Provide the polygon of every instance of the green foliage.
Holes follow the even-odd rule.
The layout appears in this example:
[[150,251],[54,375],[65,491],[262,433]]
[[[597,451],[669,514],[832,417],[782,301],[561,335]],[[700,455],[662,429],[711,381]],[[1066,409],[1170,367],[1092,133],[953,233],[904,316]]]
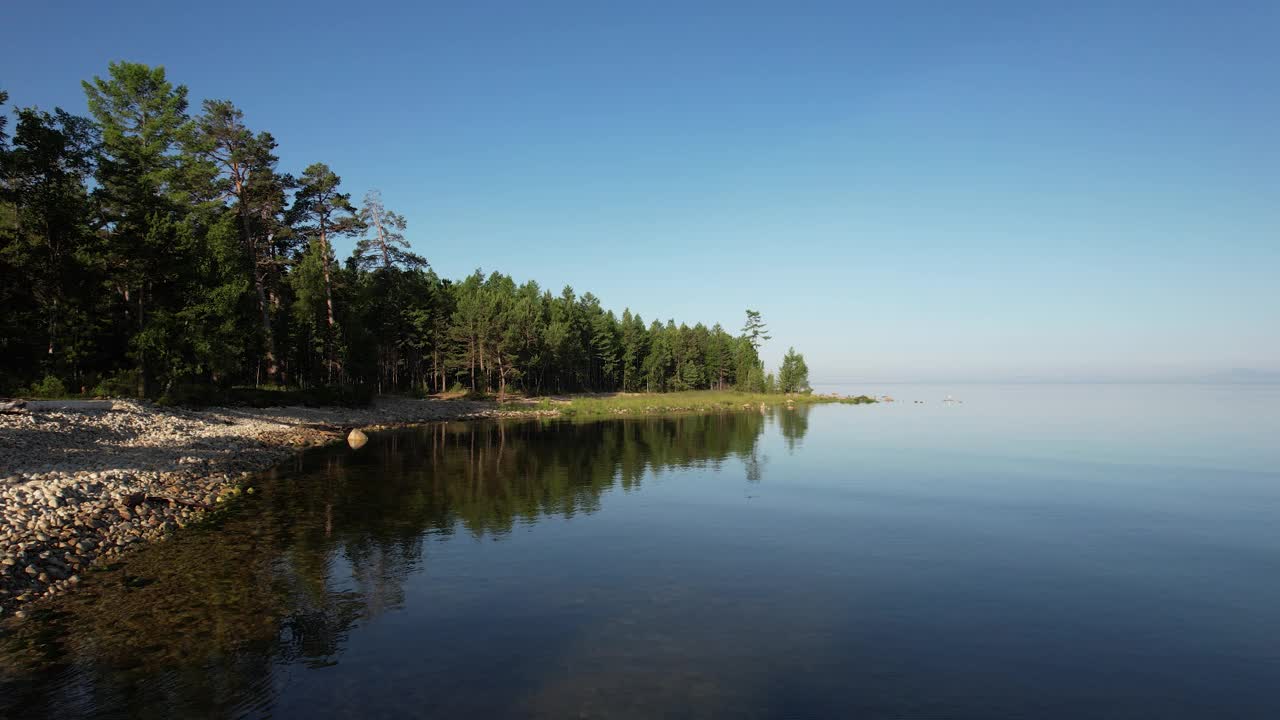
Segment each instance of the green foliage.
[[64,398],[68,396],[68,392],[62,380],[52,375],[47,375],[39,382],[32,385],[26,393],[32,397],[39,398]]
[[739,390],[743,392],[754,393],[763,393],[767,392],[768,388],[764,371],[762,366],[756,363],[746,365],[740,376],[740,381],[738,385]]
[[622,394],[603,396],[575,396],[567,399],[543,404],[514,403],[506,407],[513,409],[556,409],[562,417],[596,417],[616,415],[641,415],[689,412],[723,412],[760,409],[768,407],[832,403],[859,404],[876,401],[870,398],[847,398],[831,395],[805,395],[789,397],[775,393],[704,390],[662,393]]
[[246,356],[252,357],[255,369],[265,374],[267,383],[276,382],[280,371],[272,298],[279,293],[283,267],[292,244],[292,231],[284,224],[285,192],[293,184],[291,179],[276,172],[275,139],[268,133],[253,134],[244,123],[242,112],[229,101],[205,100],[202,115],[195,120],[196,130],[186,138],[187,151],[194,160],[188,164],[193,185],[203,185],[208,196],[228,199],[229,206],[219,208],[216,232],[210,232],[208,249],[214,253],[221,272],[213,292],[207,294],[207,307],[221,306],[221,322],[206,348],[223,341],[223,349],[214,356],[207,354],[209,371],[216,376],[225,376],[248,364]]
[[101,215],[98,221],[108,228],[101,251],[112,282],[118,290],[120,300],[112,310],[112,323],[132,337],[128,350],[140,371],[140,391],[145,395],[156,377],[169,384],[187,371],[192,362],[185,341],[187,327],[174,316],[201,280],[192,235],[181,231],[192,197],[184,183],[184,159],[179,152],[179,143],[192,127],[187,114],[187,88],[169,83],[163,68],[119,61],[109,66],[108,78],[83,83],[90,110],[102,131],[102,149],[96,170],[95,199]]
[[[171,83],[163,68],[121,61],[83,85],[92,119],[28,108],[18,110],[12,139],[0,123],[0,321],[0,387],[20,390],[51,376],[74,388],[92,387],[95,395],[149,397],[180,404],[304,402],[361,403],[372,393],[435,394],[448,388],[482,398],[594,392],[773,391],[808,385],[786,364],[775,381],[760,362],[759,349],[771,337],[758,311],[749,310],[741,335],[731,335],[721,326],[652,319],[649,323],[627,308],[617,315],[593,294],[566,287],[556,293],[501,273],[478,271],[458,282],[440,278],[413,249],[408,223],[371,190],[357,212],[338,174],[322,162],[308,165],[297,178],[277,169],[276,141],[270,133],[250,130],[243,113],[229,100],[206,100],[189,116],[187,88]],[[342,261],[334,252],[336,238],[359,237],[354,254]],[[246,395],[245,386],[290,388]]]
[[31,108],[18,109],[18,120],[12,148],[0,147],[0,169],[4,170],[0,187],[0,305],[6,309],[0,316],[0,352],[9,366],[23,369],[26,378],[48,374],[74,377],[76,363],[92,351],[101,328],[89,311],[98,277],[85,250],[93,244],[89,195],[86,186],[93,170],[98,140],[97,127],[89,120],[57,109],[52,114]]
[[366,195],[359,213],[359,219],[366,232],[372,233],[371,237],[363,238],[357,243],[353,258],[360,269],[382,268],[387,269],[396,267],[423,268],[428,264],[425,259],[409,250],[410,246],[404,235],[408,224],[404,217],[384,207],[379,190],[371,190]]
[[763,342],[771,339],[771,336],[767,334],[768,330],[761,318],[761,313],[750,309],[746,310],[747,319],[742,331],[744,337],[746,337],[754,350],[758,351]]
[[794,348],[790,348],[784,358],[779,374],[779,383],[781,392],[788,393],[807,393],[812,391],[808,378],[808,369],[802,354],[796,352]]
[[139,385],[138,371],[134,369],[126,369],[107,375],[94,386],[90,394],[94,397],[107,397],[122,398],[135,396]]

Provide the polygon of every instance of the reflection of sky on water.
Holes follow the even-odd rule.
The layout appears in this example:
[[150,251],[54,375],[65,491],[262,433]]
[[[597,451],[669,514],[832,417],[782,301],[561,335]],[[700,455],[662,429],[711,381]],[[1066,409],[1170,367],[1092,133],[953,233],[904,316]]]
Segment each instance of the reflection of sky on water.
[[[843,415],[840,423],[815,423],[815,429],[837,442],[852,442],[867,450],[949,451],[990,456],[1178,465],[1267,471],[1280,465],[1280,384],[1234,385],[1164,384],[1135,385],[1109,384],[933,385],[886,384],[876,389],[836,386],[818,388],[821,392],[841,391],[894,396],[896,403],[873,406],[871,413]],[[949,396],[963,402],[955,404],[941,402]]]
[[205,707],[205,715],[559,717],[1027,716],[1073,718],[1109,711],[1125,716],[1259,716],[1280,702],[1273,629],[1280,627],[1280,480],[1268,436],[1277,429],[1266,388],[1132,387],[945,388],[964,404],[909,403],[831,406],[696,418],[579,424],[438,425],[420,432],[376,436],[365,450],[317,452],[268,483],[220,528],[193,532],[139,554],[118,571],[93,579],[53,617],[8,640],[0,669],[37,647],[54,666],[25,675],[28,717],[79,714],[162,716]]

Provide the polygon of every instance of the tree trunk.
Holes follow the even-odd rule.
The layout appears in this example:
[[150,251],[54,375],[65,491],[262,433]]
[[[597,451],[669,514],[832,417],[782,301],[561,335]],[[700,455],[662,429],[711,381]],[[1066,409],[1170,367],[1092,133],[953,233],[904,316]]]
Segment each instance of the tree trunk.
[[277,383],[278,368],[275,353],[274,335],[271,322],[268,301],[266,295],[264,280],[260,270],[255,269],[254,275],[256,296],[260,312],[264,342],[264,357],[267,382],[273,384]]
[[[140,397],[147,398],[150,390],[148,379],[148,368],[146,362],[145,350],[140,350],[138,354],[138,392]],[[144,292],[140,287],[137,293],[138,304],[137,323],[139,334],[144,330]]]
[[327,371],[329,382],[333,382],[337,365],[333,347],[335,324],[332,296],[332,287],[329,256],[330,255],[325,226],[322,221],[320,229],[320,240],[322,256],[323,279],[325,290],[326,314],[327,327],[325,337],[325,350]]
[[254,240],[248,216],[243,208],[243,184],[237,177],[236,184],[236,195],[241,199],[238,204],[238,211],[244,236],[244,246],[253,270],[256,296],[261,318],[264,346],[264,361],[268,383],[276,383],[278,371],[275,355],[274,336],[266,294],[264,275],[261,260],[258,256],[258,245]]
[[390,268],[391,264],[389,257],[389,253],[385,236],[381,220],[381,213],[375,213],[374,216],[376,232],[379,245],[383,259],[384,268]]

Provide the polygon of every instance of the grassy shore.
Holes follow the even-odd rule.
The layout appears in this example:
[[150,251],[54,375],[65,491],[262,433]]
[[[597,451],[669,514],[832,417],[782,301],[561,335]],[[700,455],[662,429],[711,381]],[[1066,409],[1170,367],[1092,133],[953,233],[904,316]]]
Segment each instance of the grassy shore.
[[830,404],[866,404],[878,402],[873,398],[865,396],[852,397],[835,395],[803,394],[772,394],[729,391],[689,391],[665,393],[621,393],[602,395],[580,395],[524,399],[503,404],[503,410],[534,409],[556,411],[563,417],[598,417],[618,415],[640,415],[691,412],[722,412],[758,408],[762,406]]

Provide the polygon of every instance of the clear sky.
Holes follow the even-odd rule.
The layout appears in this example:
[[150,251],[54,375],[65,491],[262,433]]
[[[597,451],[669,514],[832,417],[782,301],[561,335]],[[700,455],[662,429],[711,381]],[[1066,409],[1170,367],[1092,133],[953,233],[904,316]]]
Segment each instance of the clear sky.
[[597,294],[609,308],[739,328],[746,307],[762,310],[775,335],[764,355],[772,366],[791,343],[806,354],[815,379],[1166,378],[1233,368],[1280,368],[1280,2],[623,2],[275,3],[27,2],[4,7],[0,83],[15,104],[87,112],[79,83],[119,59],[164,65],[194,100],[228,97],[244,110],[251,127],[275,134],[286,171],[326,161],[357,199],[371,187],[408,218],[413,246],[444,276],[459,277],[479,267]]

